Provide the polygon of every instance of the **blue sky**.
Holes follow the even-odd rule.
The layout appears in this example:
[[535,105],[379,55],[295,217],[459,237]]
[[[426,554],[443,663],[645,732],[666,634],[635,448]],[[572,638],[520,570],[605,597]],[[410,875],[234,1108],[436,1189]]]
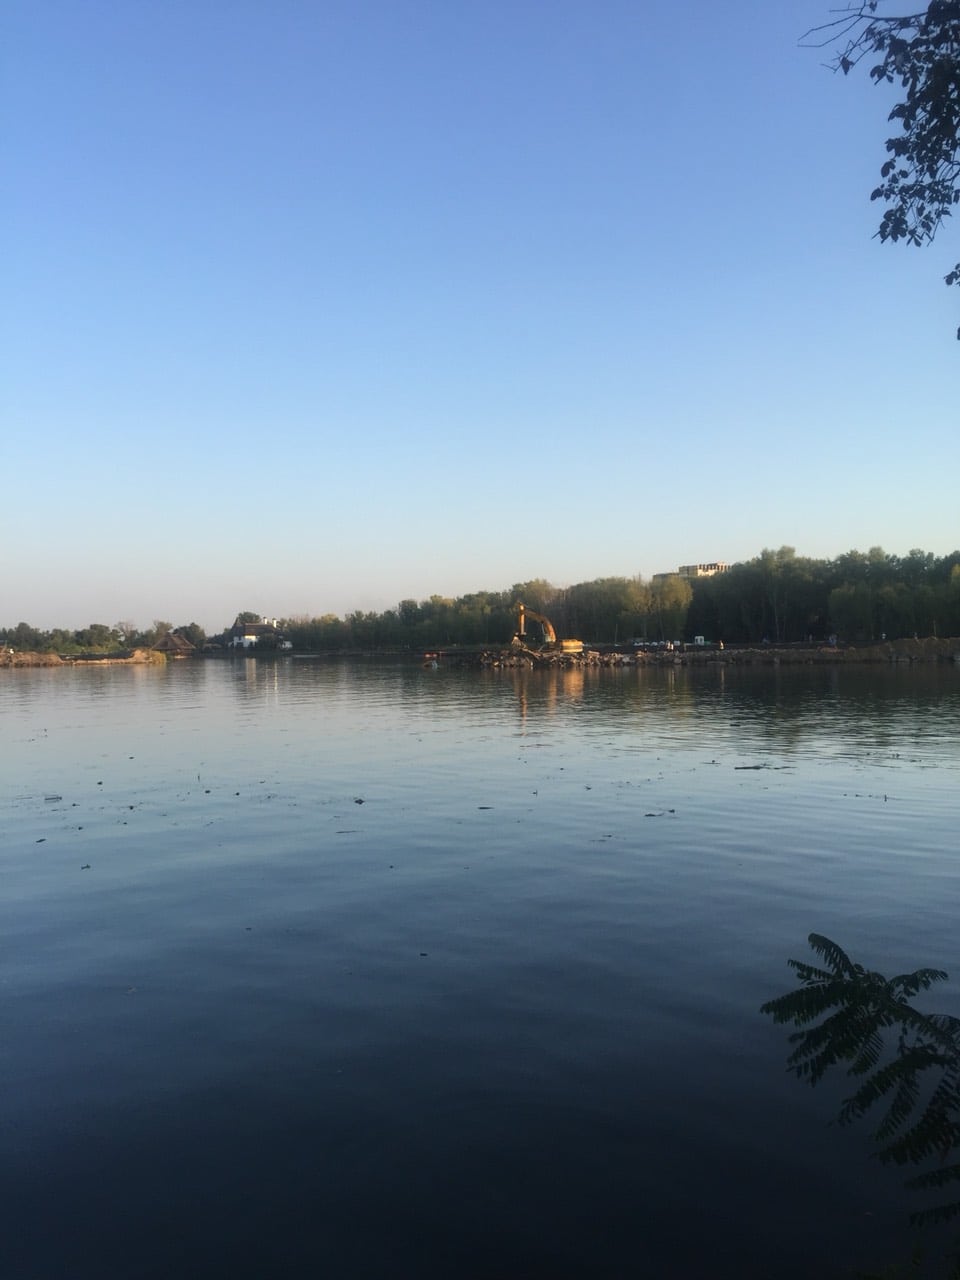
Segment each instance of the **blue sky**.
[[0,191],[4,288],[0,452],[0,623],[51,626],[162,618],[220,629],[242,608],[283,616],[393,607],[402,598],[499,588],[539,575],[561,585],[605,575],[648,575],[689,561],[750,558],[767,545],[822,557],[872,545],[946,553],[958,545],[957,298],[941,281],[960,254],[950,229],[928,250],[879,244],[870,196],[883,160],[890,95],[861,76],[842,80],[798,40],[830,7],[805,0],[580,1],[302,0],[9,0],[2,16],[4,153]]

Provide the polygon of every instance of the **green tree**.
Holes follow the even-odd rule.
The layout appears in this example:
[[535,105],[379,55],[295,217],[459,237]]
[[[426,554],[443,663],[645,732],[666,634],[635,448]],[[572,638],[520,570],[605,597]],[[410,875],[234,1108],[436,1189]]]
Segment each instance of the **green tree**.
[[766,630],[769,639],[780,642],[787,639],[787,617],[791,591],[792,570],[795,559],[795,548],[783,545],[778,551],[765,548],[761,552],[758,562],[768,623]]
[[[920,1171],[906,1181],[907,1188],[921,1193],[943,1193],[954,1198],[919,1207],[910,1216],[916,1225],[946,1222],[960,1214],[960,1050],[960,1019],[947,1014],[922,1012],[911,1003],[913,997],[949,976],[941,970],[927,968],[889,978],[854,962],[833,940],[812,933],[808,940],[821,965],[789,959],[800,985],[760,1007],[779,1024],[791,1023],[797,1028],[789,1038],[793,1047],[786,1064],[798,1078],[815,1085],[837,1067],[852,1079],[853,1092],[843,1101],[838,1118],[842,1126],[883,1111],[873,1135],[879,1160],[885,1164],[918,1166]],[[960,1256],[954,1256],[950,1276],[957,1276]]]
[[675,640],[683,637],[685,629],[688,610],[693,597],[693,591],[689,581],[677,575],[670,574],[663,577],[657,577],[651,585],[651,612],[654,619],[658,638],[664,640]]
[[283,631],[296,650],[303,652],[338,651],[348,647],[350,638],[349,629],[346,623],[335,614],[326,614],[317,618],[299,617],[283,621]]
[[902,583],[896,582],[882,586],[874,592],[874,638],[879,636],[891,639],[907,634],[912,634],[915,629],[913,618],[913,604],[910,592]]
[[59,628],[49,633],[44,647],[47,651],[65,654],[77,651],[73,633],[65,629]]
[[[457,599],[455,607],[458,642],[466,644],[489,644],[493,640],[500,639],[501,629],[498,625],[498,616],[502,611],[500,594],[481,591]],[[506,635],[503,643],[510,637]]]
[[868,572],[870,583],[876,587],[881,587],[890,583],[895,580],[898,570],[899,563],[896,556],[888,555],[881,546],[872,546],[868,552]]
[[617,642],[638,632],[638,617],[641,594],[635,581],[625,577],[607,577],[574,585],[564,592],[562,607],[552,619],[564,636],[579,638],[591,642]]
[[830,591],[828,603],[829,617],[834,631],[846,640],[868,640],[873,638],[874,596],[869,585],[865,582],[847,583]]
[[85,629],[75,632],[75,641],[78,648],[84,652],[106,652],[119,646],[119,638],[114,630],[105,624],[99,623],[92,623]]
[[[882,241],[903,241],[920,247],[931,242],[960,199],[960,5],[956,0],[933,0],[923,9],[906,15],[886,16],[878,12],[879,0],[866,0],[841,12],[834,20],[807,33],[805,41],[820,47],[829,44],[838,48],[833,66],[846,75],[866,58],[872,63],[868,73],[875,84],[896,84],[903,94],[887,118],[898,123],[899,131],[885,141],[888,157],[880,169],[880,184],[872,191],[871,200],[882,202],[884,207],[877,234]],[[960,262],[944,276],[948,285],[960,284]]]
[[420,619],[421,613],[420,607],[417,601],[413,599],[403,599],[398,606],[398,615],[402,624],[406,628],[411,628],[415,626]]
[[538,612],[549,614],[560,594],[554,586],[546,580],[538,578],[525,582],[515,583],[510,589],[509,596],[512,601],[521,601],[529,607]]
[[424,613],[429,607],[429,615],[433,623],[435,640],[430,643],[449,644],[455,642],[452,623],[455,600],[435,594],[430,597],[428,604],[424,606]]
[[760,559],[756,559],[731,565],[718,587],[720,593],[719,623],[717,637],[725,640],[757,642],[768,632],[768,607]]
[[42,633],[25,622],[21,621],[12,629],[6,632],[6,642],[7,646],[22,652],[40,652],[44,646],[44,638]]
[[197,650],[202,649],[206,641],[206,634],[203,628],[195,622],[177,627],[175,632],[191,643]]
[[629,580],[623,598],[623,605],[620,616],[621,638],[647,638],[647,632],[652,605],[651,586],[639,576]]
[[118,621],[114,625],[114,630],[122,644],[127,645],[130,643],[137,632],[137,625],[131,620],[127,619]]
[[932,553],[925,552],[919,548],[913,548],[900,562],[900,575],[902,579],[912,590],[928,583],[935,567],[935,558]]
[[147,645],[153,645],[157,643],[165,636],[173,630],[173,625],[169,621],[162,619],[154,619],[152,626],[145,634],[146,642]]

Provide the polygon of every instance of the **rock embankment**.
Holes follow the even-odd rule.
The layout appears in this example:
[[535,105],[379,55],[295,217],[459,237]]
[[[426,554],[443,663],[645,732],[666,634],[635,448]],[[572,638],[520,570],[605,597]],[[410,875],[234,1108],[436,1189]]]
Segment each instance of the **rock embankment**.
[[[721,652],[707,650],[701,658],[694,649],[692,661],[718,661],[747,664],[878,663],[932,663],[948,661],[960,661],[960,638],[945,638],[928,637],[924,639],[902,639],[872,643],[843,644],[836,646],[824,645],[805,647],[783,646],[769,646],[727,649]],[[681,660],[691,659],[691,650],[681,655]]]
[[562,666],[567,667],[604,666],[807,665],[815,664],[960,662],[960,638],[943,639],[930,637],[923,639],[902,639],[877,643],[847,644],[735,646],[722,649],[711,646],[645,650],[626,652],[619,650],[586,650],[581,654],[519,652],[515,649],[484,652],[475,659],[481,666],[502,667]]

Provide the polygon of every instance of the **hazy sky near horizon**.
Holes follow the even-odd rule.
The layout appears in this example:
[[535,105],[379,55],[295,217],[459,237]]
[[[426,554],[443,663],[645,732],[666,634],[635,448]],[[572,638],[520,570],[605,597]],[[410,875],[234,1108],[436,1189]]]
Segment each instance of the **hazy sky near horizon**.
[[689,561],[749,559],[767,545],[822,557],[872,545],[946,553],[958,545],[957,293],[941,281],[960,255],[951,227],[927,250],[879,244],[870,196],[883,160],[891,92],[824,69],[826,55],[798,45],[804,31],[830,14],[828,0],[606,0],[483,0],[9,0],[2,15],[2,506],[0,625],[54,626],[162,618],[220,630],[243,608],[281,616],[389,608],[403,598],[503,588],[537,575],[562,585],[606,575],[648,575]]

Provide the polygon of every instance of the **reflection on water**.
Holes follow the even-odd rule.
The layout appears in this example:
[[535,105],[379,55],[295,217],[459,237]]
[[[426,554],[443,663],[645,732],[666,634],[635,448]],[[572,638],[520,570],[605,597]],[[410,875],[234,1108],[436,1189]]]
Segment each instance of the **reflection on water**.
[[[246,659],[121,668],[0,672],[5,772],[2,938],[4,1203],[18,1230],[5,1239],[5,1274],[16,1276],[760,1276],[799,1277],[889,1260],[900,1242],[898,1182],[865,1161],[865,1145],[824,1127],[831,1107],[784,1076],[782,1038],[756,1011],[788,981],[785,960],[817,928],[878,968],[957,967],[955,956],[960,685],[955,667],[489,671],[423,670],[417,665]],[[939,1008],[957,1004],[955,983],[938,992]]]

